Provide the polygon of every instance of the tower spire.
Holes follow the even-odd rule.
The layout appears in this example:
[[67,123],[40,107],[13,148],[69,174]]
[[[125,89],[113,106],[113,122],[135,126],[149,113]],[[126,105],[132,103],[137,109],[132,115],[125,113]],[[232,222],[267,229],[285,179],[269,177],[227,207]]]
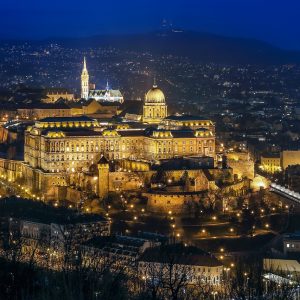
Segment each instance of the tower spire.
[[86,65],[86,57],[84,55],[84,59],[83,70],[87,70]]
[[85,99],[87,100],[89,96],[89,76],[86,64],[86,58],[84,55],[83,67],[81,77],[81,98]]

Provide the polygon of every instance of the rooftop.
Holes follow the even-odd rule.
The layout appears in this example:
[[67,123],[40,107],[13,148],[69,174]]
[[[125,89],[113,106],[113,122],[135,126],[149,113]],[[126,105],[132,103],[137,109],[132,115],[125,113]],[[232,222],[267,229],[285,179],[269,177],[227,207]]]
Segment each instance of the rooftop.
[[178,264],[213,267],[222,266],[222,263],[218,261],[215,257],[204,251],[196,247],[192,246],[188,246],[186,247],[182,244],[174,244],[172,245],[166,245],[152,248],[148,248],[143,254],[140,259],[140,261],[149,262],[153,262],[168,263],[172,262]]
[[18,109],[70,109],[70,108],[66,103],[62,102],[57,102],[55,103],[35,103],[23,104],[18,107]]
[[92,122],[95,120],[86,116],[75,116],[73,117],[49,117],[42,119],[41,119],[37,122],[88,122],[88,121]]
[[203,120],[208,121],[208,119],[207,118],[203,118],[199,116],[191,115],[187,115],[183,114],[185,115],[171,115],[165,118],[165,120],[183,121],[200,121],[198,120],[205,121]]
[[291,233],[287,233],[283,235],[284,240],[289,240],[300,241],[300,232],[298,231],[299,232]]
[[145,239],[141,238],[126,236],[114,235],[116,236],[109,236],[97,237],[90,239],[92,240],[87,241],[86,245],[92,246],[98,248],[107,247],[109,243],[111,246],[112,244],[121,246],[121,245],[125,246],[138,247],[142,247],[143,245],[146,241]]

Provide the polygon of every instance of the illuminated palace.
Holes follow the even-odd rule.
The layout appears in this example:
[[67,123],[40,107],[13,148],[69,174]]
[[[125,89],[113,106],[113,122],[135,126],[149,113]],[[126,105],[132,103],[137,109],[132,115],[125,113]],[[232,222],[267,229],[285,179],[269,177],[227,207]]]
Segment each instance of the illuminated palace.
[[[129,122],[125,120],[118,122],[109,119],[104,124],[87,116],[51,118],[47,118],[36,121],[34,125],[27,128],[25,134],[24,165],[27,183],[33,190],[48,192],[51,187],[58,186],[68,186],[75,175],[82,174],[89,174],[95,165],[92,178],[96,178],[100,182],[102,174],[98,174],[101,167],[97,163],[102,156],[111,161],[136,160],[152,164],[162,159],[170,159],[178,157],[201,156],[215,158],[215,135],[214,124],[210,121],[198,117],[185,115],[179,116],[168,116],[164,93],[155,84],[146,94],[143,109],[142,122]],[[96,193],[101,194],[101,185],[94,188]]]
[[[104,120],[82,114],[74,116],[50,117],[40,119],[26,129],[24,143],[24,161],[0,161],[0,173],[9,180],[19,182],[32,193],[47,200],[63,200],[80,201],[83,196],[79,191],[91,191],[101,199],[106,198],[109,192],[121,190],[135,191],[141,191],[141,187],[148,187],[144,191],[154,200],[149,202],[156,206],[157,197],[166,197],[149,194],[150,183],[158,171],[156,167],[167,161],[177,160],[197,161],[197,167],[185,167],[180,170],[168,172],[174,182],[186,182],[185,190],[188,194],[178,196],[176,203],[182,203],[189,199],[194,199],[194,194],[209,187],[211,180],[208,175],[203,172],[201,165],[214,171],[215,151],[215,127],[212,121],[195,116],[185,115],[168,115],[168,111],[164,92],[155,84],[145,95],[144,102],[138,101],[141,105],[139,113],[133,121],[124,114],[122,109],[126,106],[126,102],[120,105],[116,113],[117,118],[109,117]],[[89,76],[85,60],[82,75],[82,98],[90,97]],[[173,187],[171,193],[176,193],[182,189]]]

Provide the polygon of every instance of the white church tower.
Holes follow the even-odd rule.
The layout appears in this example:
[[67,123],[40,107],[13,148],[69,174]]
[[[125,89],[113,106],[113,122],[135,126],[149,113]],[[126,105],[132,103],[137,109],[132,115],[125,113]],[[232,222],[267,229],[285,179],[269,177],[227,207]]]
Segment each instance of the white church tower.
[[84,61],[83,68],[81,76],[81,98],[86,99],[87,101],[89,94],[89,76],[88,71],[86,65],[86,59],[84,56]]

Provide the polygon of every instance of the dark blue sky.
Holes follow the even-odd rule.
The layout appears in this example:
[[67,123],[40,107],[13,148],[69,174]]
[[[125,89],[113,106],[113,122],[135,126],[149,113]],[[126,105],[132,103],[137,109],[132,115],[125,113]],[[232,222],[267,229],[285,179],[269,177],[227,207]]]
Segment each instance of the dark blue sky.
[[64,36],[71,37],[85,36],[106,33],[124,33],[147,32],[159,29],[163,18],[171,20],[175,27],[215,33],[232,36],[251,37],[267,41],[280,47],[300,50],[300,0],[172,0],[84,0],[2,0],[0,6],[0,38],[35,38],[60,37]]

